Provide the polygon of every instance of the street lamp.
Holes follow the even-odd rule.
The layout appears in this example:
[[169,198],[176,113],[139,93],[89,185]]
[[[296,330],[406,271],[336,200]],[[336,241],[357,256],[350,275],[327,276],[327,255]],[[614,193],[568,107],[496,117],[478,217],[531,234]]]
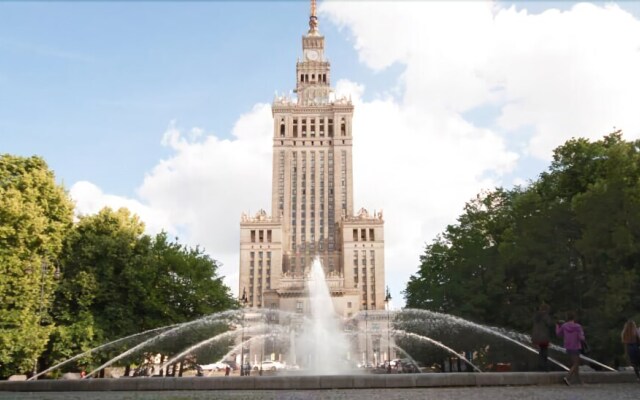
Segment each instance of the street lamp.
[[261,377],[263,373],[263,365],[265,353],[265,349],[266,333],[269,329],[269,325],[268,310],[267,313],[263,314],[266,320],[266,327],[263,328],[262,342],[261,355],[259,374]]
[[[241,357],[240,376],[244,376],[245,375],[244,366],[244,331],[245,315],[245,311],[243,310],[242,320],[241,343]],[[246,288],[243,288],[243,291],[241,299],[243,309],[247,305],[248,301],[246,294]]]
[[[42,325],[43,315],[44,300],[45,294],[45,277],[49,270],[49,266],[46,261],[42,261],[40,270],[41,274],[40,297],[39,312],[38,316],[39,320],[39,329]],[[38,365],[38,356],[37,354],[34,360],[33,375],[37,375]],[[58,278],[60,273],[59,269],[56,267],[54,270],[54,278]]]
[[390,314],[389,310],[390,306],[390,302],[392,298],[390,294],[390,292],[388,286],[387,286],[386,290],[386,294],[384,302],[385,302],[385,306],[387,310],[387,323],[388,321],[387,331],[388,341],[387,339],[388,344],[387,363],[388,363],[387,368],[387,373],[391,373],[391,355],[390,332]]
[[[368,366],[368,305],[369,304],[365,303],[365,351],[364,368],[366,369]],[[367,300],[368,302],[368,297]]]

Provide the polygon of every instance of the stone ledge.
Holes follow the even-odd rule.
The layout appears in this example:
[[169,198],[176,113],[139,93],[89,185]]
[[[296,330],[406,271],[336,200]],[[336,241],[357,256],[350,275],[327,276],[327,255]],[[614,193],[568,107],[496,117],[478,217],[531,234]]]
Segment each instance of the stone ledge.
[[353,388],[386,388],[386,379],[380,378],[381,377],[387,377],[384,375],[353,375],[353,384],[354,384]]
[[349,389],[354,387],[354,375],[334,375],[332,376],[321,376],[319,380],[320,389]]
[[[388,388],[406,388],[484,386],[514,386],[562,384],[562,378],[566,374],[561,372],[542,373],[536,372],[520,372],[490,373],[441,373],[405,374],[306,376],[302,375],[239,377],[194,377],[136,378],[68,380],[0,381],[0,392],[67,392],[90,391],[147,391],[186,390],[300,390],[333,389]],[[626,383],[637,382],[633,371],[624,372],[589,372],[580,374],[586,384]]]

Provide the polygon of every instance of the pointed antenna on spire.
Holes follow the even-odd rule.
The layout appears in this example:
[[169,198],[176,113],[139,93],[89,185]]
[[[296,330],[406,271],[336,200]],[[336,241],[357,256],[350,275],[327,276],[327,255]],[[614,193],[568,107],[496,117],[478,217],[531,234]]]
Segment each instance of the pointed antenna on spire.
[[309,34],[313,34],[317,33],[318,21],[318,19],[316,15],[316,0],[311,0],[311,7],[309,21]]

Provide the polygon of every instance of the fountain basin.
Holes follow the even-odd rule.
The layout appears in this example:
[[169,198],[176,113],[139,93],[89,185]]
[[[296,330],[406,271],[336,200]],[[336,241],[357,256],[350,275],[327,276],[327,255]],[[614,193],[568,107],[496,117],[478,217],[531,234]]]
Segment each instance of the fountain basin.
[[[562,384],[563,372],[521,372],[499,373],[440,373],[373,375],[270,376],[226,377],[186,377],[128,378],[106,379],[66,380],[0,381],[0,391],[7,392],[69,392],[92,391],[130,391],[221,390],[304,390],[329,389],[398,388],[452,387],[477,386],[514,386]],[[633,372],[584,372],[580,374],[585,383],[631,383],[637,381]]]

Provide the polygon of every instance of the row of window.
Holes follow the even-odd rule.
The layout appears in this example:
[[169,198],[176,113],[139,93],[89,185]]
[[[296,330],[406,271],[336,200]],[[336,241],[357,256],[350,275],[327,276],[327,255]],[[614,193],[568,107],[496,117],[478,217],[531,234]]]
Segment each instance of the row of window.
[[265,230],[251,230],[250,232],[251,242],[254,243],[266,243],[264,242],[271,243],[272,241],[272,230],[266,230],[266,236],[265,234]]
[[334,250],[334,242],[331,237],[327,241],[324,235],[320,234],[317,241],[315,239],[316,237],[313,233],[308,236],[309,240],[307,242],[307,235],[301,233],[301,242],[297,241],[296,235],[291,235],[291,250],[306,251],[308,250],[312,252],[316,249],[316,242],[318,251],[323,251],[326,245],[329,250]]
[[[261,260],[258,260],[257,265],[260,272],[262,269],[263,265],[270,269],[271,266],[271,260],[266,260],[266,262],[264,264],[262,258]],[[250,260],[249,265],[252,270],[253,268],[256,264],[254,260]]]
[[[310,74],[306,73],[308,74],[300,74],[300,82],[305,83],[316,83],[316,74],[314,73]],[[320,83],[327,83],[327,74],[325,73],[318,73],[317,76],[317,82]]]
[[[250,280],[253,281],[254,277],[254,270],[252,266],[249,271]],[[265,272],[265,275],[267,279],[268,282],[270,278],[270,268],[267,268]],[[258,279],[261,280],[262,278],[262,269],[258,269]],[[253,282],[250,283],[253,284]]]
[[346,156],[346,151],[342,149],[341,154],[341,201],[342,209],[346,211],[346,163],[347,165]]
[[[375,279],[375,268],[372,266],[370,269],[370,278],[373,282]],[[366,274],[366,263],[362,263],[363,267],[361,269],[361,275],[364,277]],[[359,273],[359,271],[358,267],[354,265],[353,271],[354,276],[357,277]],[[354,259],[354,264],[355,264],[356,259],[355,261]],[[365,261],[367,260],[363,260],[361,261]]]
[[[291,237],[292,251],[297,243],[297,217],[300,217],[300,239],[304,244],[307,240],[306,219],[307,216],[306,189],[307,151],[292,152],[291,166],[292,170],[291,217],[292,233]],[[316,212],[315,201],[315,170],[316,152],[310,151],[308,153],[310,160],[310,173],[311,181],[309,205],[310,226],[309,237],[312,242],[316,241],[315,220]],[[324,200],[324,176],[321,174],[319,191],[320,196],[319,215],[320,240],[319,249],[324,250],[323,240],[324,240],[325,207]],[[330,221],[334,219],[333,204],[333,189],[329,189],[329,203],[327,215]],[[325,157],[325,151],[319,151],[318,157],[321,173],[324,173]],[[329,162],[329,173],[333,172],[332,168],[333,154],[329,152],[327,158]],[[299,190],[297,186],[298,178],[298,158],[301,162],[300,170],[301,186]],[[329,249],[333,251],[333,228],[329,233]],[[298,193],[301,193],[300,200],[300,211],[297,207]],[[309,246],[314,247],[313,242]]]
[[367,229],[365,228],[361,228],[359,229],[353,229],[353,241],[375,241],[375,231],[373,228],[369,228],[368,231],[369,233],[367,237]]
[[278,209],[282,211],[284,210],[284,165],[285,153],[282,149],[279,153],[278,174]]
[[[316,256],[317,255],[311,254],[303,254],[299,255],[290,257],[290,266],[293,271],[299,264],[304,272],[305,267],[311,265]],[[328,263],[326,259],[323,259],[323,263],[327,265],[330,271],[333,270],[334,265],[333,258],[329,256]],[[298,253],[301,251],[298,249]]]
[[[353,259],[356,260],[358,259],[358,255],[360,254],[361,255],[360,258],[365,259],[367,254],[366,250],[361,250],[360,253],[357,251],[359,250],[353,250]],[[369,254],[371,259],[374,259],[375,257],[375,250],[369,250]]]
[[[271,284],[270,275],[271,271],[272,251],[251,251],[249,254],[249,283],[250,285],[249,289],[251,294],[250,299],[252,305],[253,303],[253,296],[254,288],[257,288],[258,293],[262,291],[262,284],[265,283],[266,289],[271,289]],[[254,267],[257,265],[257,273],[256,275]],[[262,299],[258,296],[258,302]],[[263,277],[263,271],[264,273],[264,280]]]
[[[367,266],[367,260],[366,258],[362,258],[359,263],[357,258],[353,258],[353,266],[356,267],[360,266],[365,267]],[[371,267],[375,267],[375,258],[372,257],[370,260],[370,264],[369,264]],[[356,268],[354,268],[354,274],[357,274]],[[363,275],[365,272],[363,267],[363,269]],[[372,274],[373,272],[373,268],[372,269]]]
[[[326,142],[321,140],[319,141],[295,141],[295,139],[292,143],[293,146],[297,146],[300,145],[304,147],[311,146],[317,146],[324,147]],[[332,146],[333,142],[333,141],[329,140],[328,142],[328,146]],[[342,140],[342,145],[346,145],[346,140]],[[284,141],[281,140],[280,143],[281,146],[284,146]],[[339,140],[335,143],[340,144]]]
[[[265,251],[267,252],[259,251],[258,253],[257,251],[258,257],[261,261],[264,257],[266,254],[266,259],[269,260],[271,259],[271,251]],[[250,253],[250,260],[254,260],[256,252],[252,251]]]
[[[334,137],[334,122],[333,118],[320,118],[293,118],[291,128],[291,136],[295,138],[301,137],[304,138],[315,138],[316,136],[321,137],[325,137],[325,132],[327,133],[327,137]],[[287,132],[285,118],[281,118],[279,133],[281,138],[287,137],[286,130]],[[341,136],[346,136],[346,119],[342,117],[339,123]]]

